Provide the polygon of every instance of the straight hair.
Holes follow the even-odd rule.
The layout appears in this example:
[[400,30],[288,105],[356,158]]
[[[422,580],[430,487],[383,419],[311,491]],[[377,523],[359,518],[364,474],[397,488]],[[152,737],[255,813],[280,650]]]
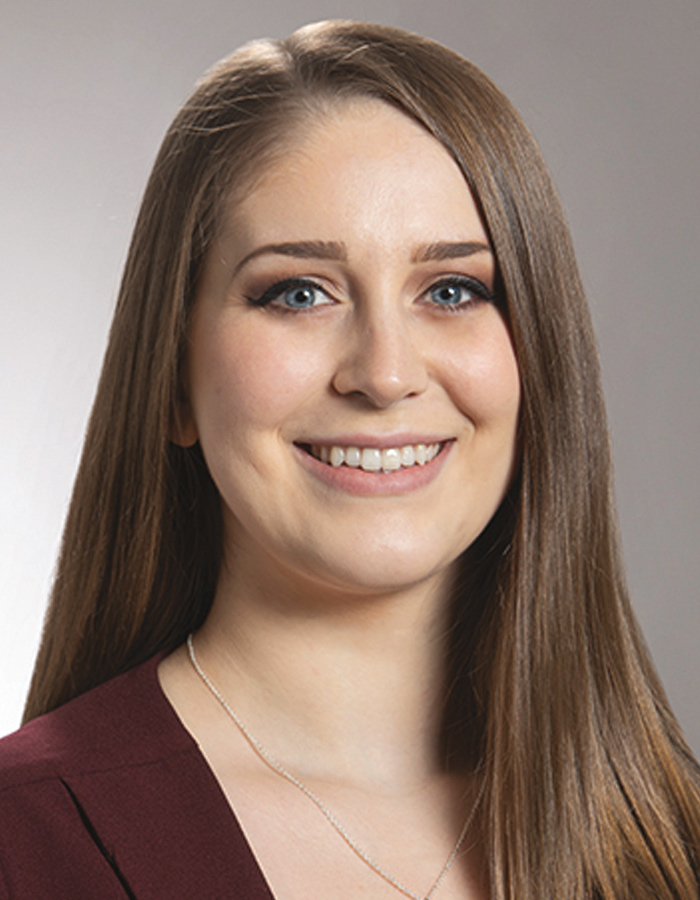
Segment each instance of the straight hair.
[[388,103],[419,123],[449,151],[464,175],[488,231],[495,254],[504,310],[521,370],[520,469],[498,513],[462,558],[454,594],[443,733],[447,755],[484,779],[480,823],[494,900],[685,900],[699,897],[700,771],[676,723],[633,617],[620,561],[607,431],[595,342],[565,220],[538,148],[509,101],[473,64],[434,42],[394,28],[342,21],[309,25],[282,41],[253,41],[216,66],[202,80],[173,123],[158,154],[136,224],[63,537],[58,567],[24,718],[31,719],[162,651],[171,651],[204,622],[212,602],[222,553],[220,502],[198,445],[182,449],[170,440],[182,397],[180,377],[198,274],[220,221],[222,204],[248,189],[257,175],[284,151],[285,137],[298,122],[346,99],[369,97]]

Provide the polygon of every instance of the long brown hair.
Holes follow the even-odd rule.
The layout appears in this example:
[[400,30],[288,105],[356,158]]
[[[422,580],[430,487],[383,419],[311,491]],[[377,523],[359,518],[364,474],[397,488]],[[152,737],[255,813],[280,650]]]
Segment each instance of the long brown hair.
[[203,79],[172,125],[158,155],[137,222],[66,526],[59,565],[26,711],[31,719],[160,651],[172,649],[204,621],[213,598],[221,552],[219,501],[198,447],[182,449],[169,441],[178,408],[179,377],[198,270],[217,226],[222,199],[243,188],[282,146],[289,123],[345,96],[371,96],[392,104],[432,133],[456,159],[482,213],[496,253],[505,307],[521,371],[520,471],[499,513],[465,555],[455,595],[445,733],[449,750],[479,770],[485,781],[482,823],[494,900],[697,899],[700,840],[700,776],[655,675],[629,606],[620,562],[611,484],[611,467],[595,342],[563,214],[536,146],[511,104],[477,68],[439,44],[395,29],[344,21],[304,27],[285,41],[251,43],[217,66]]

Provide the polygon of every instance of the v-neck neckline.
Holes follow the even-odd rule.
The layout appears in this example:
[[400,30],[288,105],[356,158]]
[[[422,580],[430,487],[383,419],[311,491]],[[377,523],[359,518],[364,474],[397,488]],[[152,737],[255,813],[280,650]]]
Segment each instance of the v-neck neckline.
[[229,822],[231,843],[244,848],[248,859],[250,873],[255,872],[257,884],[255,888],[254,897],[246,895],[245,900],[277,900],[250,843],[247,838],[235,811],[225,794],[221,785],[196,739],[184,724],[160,683],[158,667],[168,654],[162,651],[143,665],[148,671],[148,676],[154,699],[162,709],[169,722],[173,735],[173,741],[181,745],[184,750],[186,745],[197,762],[197,767],[202,786],[206,785],[207,795],[204,799],[216,812],[219,822],[226,817]]

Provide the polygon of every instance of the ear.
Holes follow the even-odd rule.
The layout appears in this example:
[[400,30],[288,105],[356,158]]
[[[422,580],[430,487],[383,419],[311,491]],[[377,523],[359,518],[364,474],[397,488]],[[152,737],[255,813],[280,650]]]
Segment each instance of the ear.
[[198,441],[199,437],[191,406],[189,399],[185,396],[184,391],[181,391],[181,396],[176,406],[170,428],[169,438],[175,444],[183,448],[187,448],[192,446]]

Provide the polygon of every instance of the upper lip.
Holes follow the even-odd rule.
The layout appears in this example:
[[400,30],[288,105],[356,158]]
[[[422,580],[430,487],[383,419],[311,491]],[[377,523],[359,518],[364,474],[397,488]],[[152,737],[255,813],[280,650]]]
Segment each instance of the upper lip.
[[346,447],[350,446],[361,447],[369,447],[381,449],[395,448],[408,445],[443,443],[454,439],[454,436],[445,436],[444,434],[416,433],[398,433],[381,435],[360,433],[344,434],[335,435],[331,437],[311,437],[302,439],[294,442],[300,445],[326,446],[330,447],[335,446]]

